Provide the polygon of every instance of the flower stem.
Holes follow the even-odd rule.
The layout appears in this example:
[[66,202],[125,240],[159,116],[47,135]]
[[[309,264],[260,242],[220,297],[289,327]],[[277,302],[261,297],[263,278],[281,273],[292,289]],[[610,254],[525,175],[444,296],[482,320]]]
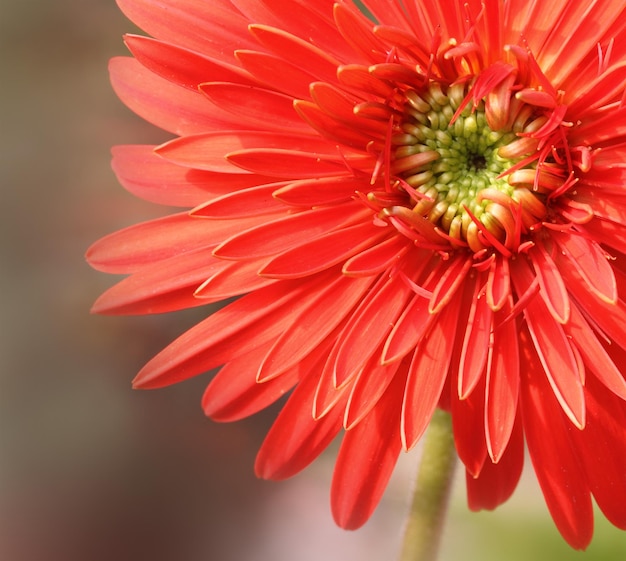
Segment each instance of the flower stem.
[[443,520],[447,506],[456,460],[451,417],[448,413],[438,409],[432,419],[427,434],[412,503],[406,527],[399,561],[436,561],[443,525]]

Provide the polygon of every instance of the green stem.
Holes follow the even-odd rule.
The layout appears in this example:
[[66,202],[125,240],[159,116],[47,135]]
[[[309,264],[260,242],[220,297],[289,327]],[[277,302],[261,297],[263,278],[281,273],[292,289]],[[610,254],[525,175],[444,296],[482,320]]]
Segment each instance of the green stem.
[[436,561],[443,525],[443,521],[448,502],[456,461],[456,454],[453,437],[451,415],[441,410],[437,410],[432,419],[426,437],[415,489],[404,537],[399,561]]

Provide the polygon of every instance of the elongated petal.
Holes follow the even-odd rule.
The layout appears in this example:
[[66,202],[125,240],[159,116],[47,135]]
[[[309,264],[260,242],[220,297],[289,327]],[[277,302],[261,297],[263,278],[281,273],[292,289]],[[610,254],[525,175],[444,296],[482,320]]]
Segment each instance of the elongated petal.
[[221,262],[211,256],[210,251],[206,250],[194,251],[147,266],[115,285],[100,296],[93,306],[92,312],[104,314],[146,314],[161,313],[208,304],[210,300],[201,300],[194,296],[195,289],[213,275],[225,268],[226,262]]
[[484,463],[478,477],[473,477],[469,471],[466,472],[467,498],[469,508],[474,511],[494,509],[509,499],[516,487],[521,476],[524,460],[524,444],[521,419],[518,415],[513,429],[510,443],[501,459],[496,463],[491,462],[488,458]]
[[258,477],[277,480],[288,478],[306,467],[330,444],[341,428],[342,406],[334,407],[329,414],[315,421],[310,413],[315,389],[317,384],[317,377],[310,375],[300,382],[281,411],[265,439],[257,455],[254,469]]
[[247,259],[277,254],[299,244],[303,238],[310,240],[314,239],[334,230],[351,224],[357,221],[363,214],[358,205],[347,204],[321,208],[283,216],[273,221],[267,221],[257,227],[246,229],[227,239],[215,249],[215,255],[222,258],[231,259]]
[[[346,432],[338,454],[331,489],[331,500],[333,516],[339,526],[348,529],[356,529],[364,524],[378,504],[381,498],[401,450],[399,413],[397,403],[404,389],[404,377],[397,374],[382,397],[367,417],[351,430]],[[367,486],[362,485],[367,481]]]
[[593,525],[593,514],[589,487],[571,443],[569,433],[571,429],[567,419],[563,416],[561,407],[541,374],[538,358],[527,344],[522,372],[523,380],[521,398],[524,429],[531,459],[547,505],[560,532],[572,547],[583,550],[590,542]]
[[572,308],[572,315],[566,329],[574,344],[581,354],[587,366],[602,383],[614,393],[623,399],[626,399],[626,380],[597,337],[580,311],[577,306]]
[[490,266],[486,290],[486,297],[489,305],[493,311],[498,311],[503,307],[510,294],[510,282],[509,261],[501,256],[496,255]]
[[[244,68],[260,82],[268,86],[277,85],[280,92],[298,99],[310,99],[309,85],[318,78],[300,66],[286,61],[282,57],[267,53],[247,49],[236,51],[237,59]],[[274,78],[278,75],[282,76],[278,84]]]
[[291,324],[305,302],[300,297],[312,290],[321,282],[321,278],[315,278],[305,283],[296,283],[291,287],[286,283],[279,285],[274,284],[247,295],[221,309],[186,332],[152,359],[139,373],[134,381],[135,387],[148,388],[162,387],[178,382],[214,368],[275,339]]
[[149,122],[169,132],[177,134],[194,134],[217,128],[228,128],[233,118],[208,102],[200,92],[190,90],[158,76],[141,65],[137,60],[126,57],[112,58],[109,64],[109,72],[112,85],[119,98],[133,111]]
[[[117,0],[118,4],[128,18],[152,36],[203,54],[234,63],[232,53],[235,48],[245,48],[254,44],[246,29],[247,21],[232,6],[230,2],[222,0],[214,0],[210,5],[200,0],[183,0],[174,4],[165,0]],[[226,53],[223,47],[226,43],[232,48]]]
[[566,287],[558,268],[549,254],[543,244],[538,244],[529,253],[536,276],[539,282],[540,292],[544,302],[555,320],[562,324],[567,323],[570,309],[569,299]]
[[342,271],[349,276],[369,276],[383,271],[389,269],[402,258],[409,248],[406,240],[395,236],[387,239],[372,247],[361,252],[347,260],[343,267]]
[[626,448],[624,444],[626,437],[626,402],[611,394],[594,381],[590,381],[586,393],[589,415],[589,422],[585,431],[573,435],[576,446],[592,492],[601,510],[612,523],[622,529],[626,529],[626,512],[623,506],[626,499]]
[[424,432],[437,405],[445,382],[454,344],[454,338],[451,334],[455,333],[455,327],[460,301],[458,295],[441,311],[429,331],[420,342],[416,350],[410,367],[402,405],[402,415],[401,432],[403,449],[409,450],[415,445]]
[[355,196],[355,192],[363,187],[364,182],[361,179],[349,177],[333,177],[324,179],[318,178],[296,181],[276,190],[272,196],[288,204],[296,206],[319,206],[342,203],[351,199]]
[[197,207],[193,211],[193,216],[217,219],[222,218],[239,218],[284,212],[285,204],[275,199],[272,195],[275,190],[284,184],[271,183],[257,186],[224,195]]
[[269,183],[269,179],[251,175],[243,171],[239,174],[222,174],[184,168],[162,158],[154,152],[155,145],[117,146],[112,149],[113,156],[112,167],[122,185],[133,194],[153,202],[171,206],[194,207],[214,197],[220,196],[229,192],[250,187],[259,183]]
[[358,224],[325,234],[314,240],[293,246],[289,249],[273,258],[259,271],[260,275],[272,278],[296,278],[310,275],[321,271],[338,264],[342,264],[350,257],[375,245],[387,233],[380,228],[367,222],[363,224]]
[[[562,327],[548,312],[547,308],[543,301],[536,298],[528,303],[524,310],[524,314],[535,349],[540,359],[541,364],[556,397],[573,424],[579,428],[583,428],[585,424],[585,407],[582,382],[584,373],[579,371],[579,367]],[[532,281],[532,274],[528,266],[521,259],[515,263],[514,281],[518,292],[522,294]]]
[[376,350],[386,337],[412,292],[399,276],[393,276],[386,281],[384,285],[380,286],[369,300],[367,305],[357,313],[349,331],[345,334],[335,362],[335,376],[338,385],[351,378]]
[[475,478],[479,475],[487,457],[487,451],[484,430],[484,424],[480,421],[484,418],[485,396],[485,378],[483,375],[477,383],[476,390],[470,395],[463,399],[459,398],[458,392],[454,392],[451,396],[451,408],[454,436],[457,452],[467,471]]
[[309,301],[307,306],[295,320],[293,326],[285,331],[276,341],[272,347],[259,363],[257,375],[259,380],[266,380],[277,375],[283,370],[290,368],[321,344],[321,343],[351,311],[372,283],[370,279],[353,280],[339,275],[336,279],[321,289],[316,298]]
[[482,284],[476,278],[461,352],[458,382],[458,397],[464,399],[468,397],[483,374],[487,361],[493,314],[486,297],[482,294]]
[[383,363],[390,363],[403,357],[411,351],[418,344],[433,322],[437,320],[438,316],[429,312],[429,301],[420,294],[415,294],[410,303],[407,304],[402,314],[398,319],[385,343],[382,356]]
[[226,157],[228,154],[247,149],[259,148],[268,149],[299,149],[305,152],[336,154],[336,149],[325,141],[314,137],[293,133],[280,134],[268,131],[250,131],[228,130],[224,126],[224,130],[182,137],[169,142],[159,147],[156,152],[163,157],[182,166],[198,169],[223,173],[242,173],[241,169],[232,165]]
[[442,309],[450,300],[458,288],[462,285],[463,281],[471,266],[471,259],[465,255],[461,254],[454,258],[450,264],[448,264],[441,278],[435,288],[430,303],[430,313],[436,313]]
[[232,81],[250,86],[255,84],[254,80],[242,70],[237,68],[203,56],[195,52],[176,46],[172,44],[147,37],[129,34],[124,37],[127,46],[137,60],[145,67],[165,79],[196,92],[199,84],[209,81]]
[[254,261],[236,262],[232,262],[217,260],[223,265],[218,269],[199,286],[194,290],[194,297],[201,302],[209,302],[227,299],[257,290],[275,283],[274,280],[260,277],[257,273],[263,262]]
[[252,226],[261,221],[258,217],[235,223],[225,220],[210,221],[191,217],[186,213],[179,213],[126,228],[103,238],[91,246],[87,253],[87,260],[97,269],[113,273],[128,273],[136,271],[143,267],[187,252],[205,248],[212,249],[221,240],[246,224]]
[[[228,81],[217,81],[220,79],[211,77],[211,82],[201,84],[199,88],[215,105],[235,116],[247,129],[274,130],[281,132],[309,132],[309,128],[300,118],[294,109],[292,97],[267,89],[248,85],[244,83],[232,83]],[[268,114],[273,115],[274,119],[268,121]]]
[[351,430],[366,417],[384,393],[396,375],[405,376],[410,363],[408,359],[396,362],[390,365],[380,365],[379,360],[379,352],[377,351],[371,356],[369,364],[365,365],[352,387],[346,407],[344,418],[344,429]]
[[[261,148],[232,151],[227,156],[228,161],[243,169],[254,173],[263,174],[273,173],[276,177],[292,179],[296,178],[318,178],[341,177],[346,174],[352,167],[358,169],[371,167],[373,160],[370,156],[362,155],[348,159],[345,154],[338,151],[332,154],[326,153],[317,153],[313,151],[303,151],[291,149]],[[281,165],[276,165],[277,160]]]
[[514,428],[514,422],[517,416],[520,381],[520,368],[518,330],[517,322],[513,320],[501,323],[501,317],[507,315],[511,307],[509,302],[494,319],[495,328],[490,340],[486,379],[485,408],[485,434],[488,452],[493,463],[498,463],[506,450]]
[[600,298],[611,304],[617,302],[617,288],[614,274],[608,260],[608,256],[604,252],[597,244],[589,241],[582,236],[570,235],[565,235],[559,232],[554,232],[553,237],[557,242],[563,253],[569,261],[569,266],[574,267],[589,289]]
[[322,345],[314,352],[284,371],[281,375],[261,383],[257,381],[256,371],[260,360],[264,357],[273,343],[270,342],[226,364],[217,374],[207,387],[202,399],[202,405],[204,412],[214,420],[221,422],[232,422],[249,416],[270,405],[288,392],[315,367],[327,349]]
[[336,71],[339,61],[311,43],[299,38],[280,29],[263,25],[253,24],[249,28],[253,36],[263,45],[276,54],[295,65],[299,65],[303,59],[307,61],[306,70],[321,80],[332,83],[337,81]]

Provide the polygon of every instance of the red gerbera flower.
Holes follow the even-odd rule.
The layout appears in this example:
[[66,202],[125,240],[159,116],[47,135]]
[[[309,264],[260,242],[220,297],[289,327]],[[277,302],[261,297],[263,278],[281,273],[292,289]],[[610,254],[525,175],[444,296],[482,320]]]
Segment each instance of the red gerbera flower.
[[165,386],[224,365],[205,391],[203,406],[210,418],[230,422],[258,411],[293,390],[257,456],[256,471],[261,477],[281,479],[302,470],[344,429],[332,485],[332,509],[338,525],[354,529],[365,522],[378,503],[400,451],[414,447],[438,406],[451,412],[457,451],[466,468],[470,508],[494,508],[512,494],[522,469],[524,439],[551,514],[567,542],[580,549],[590,542],[593,524],[592,495],[611,523],[626,529],[626,382],[622,371],[626,347],[626,3],[622,0],[366,0],[369,19],[349,0],[117,0],[126,15],[153,37],[126,36],[133,58],[114,58],[110,68],[115,91],[133,111],[177,137],[162,146],[124,146],[115,148],[113,166],[122,184],[135,194],[158,203],[194,209],[121,230],[94,245],[87,256],[94,268],[131,275],[104,294],[95,305],[96,312],[115,314],[159,313],[240,297],[187,332],[147,364],[134,381],[139,389]]

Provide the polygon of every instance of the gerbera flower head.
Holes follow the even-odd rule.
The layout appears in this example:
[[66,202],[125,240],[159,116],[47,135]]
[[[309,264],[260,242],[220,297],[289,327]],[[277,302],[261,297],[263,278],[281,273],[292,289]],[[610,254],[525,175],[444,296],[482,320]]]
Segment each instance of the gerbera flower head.
[[437,406],[451,411],[457,450],[466,470],[470,508],[494,508],[512,494],[522,469],[524,441],[555,524],[572,547],[583,548],[590,542],[593,523],[592,496],[611,523],[626,529],[626,383],[623,372],[626,343],[626,102],[626,6],[623,0],[445,0],[366,0],[367,16],[351,0],[118,0],[121,10],[152,37],[126,36],[133,57],[112,59],[110,69],[115,92],[135,112],[176,137],[162,146],[124,146],[115,148],[113,166],[123,186],[147,200],[192,209],[128,228],[96,242],[87,255],[94,268],[130,275],[99,298],[94,310],[104,313],[157,313],[237,298],[181,336],[145,366],[134,382],[140,389],[165,386],[222,366],[203,396],[204,411],[217,421],[232,421],[254,413],[292,391],[256,458],[256,472],[264,478],[286,478],[306,467],[343,430],[332,486],[332,511],[339,526],[356,529],[375,509],[400,452],[416,446]]

